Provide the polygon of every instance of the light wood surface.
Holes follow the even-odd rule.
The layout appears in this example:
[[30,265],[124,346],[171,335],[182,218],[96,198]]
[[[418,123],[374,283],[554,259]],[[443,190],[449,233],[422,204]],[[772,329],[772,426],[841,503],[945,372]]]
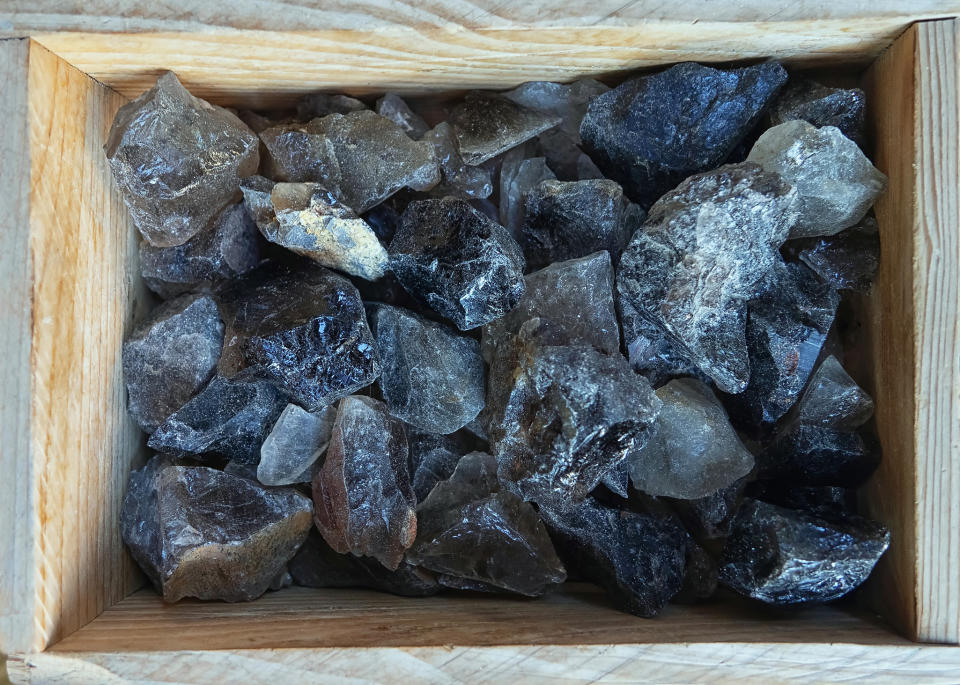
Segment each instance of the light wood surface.
[[893,544],[870,581],[874,604],[909,636],[932,642],[960,643],[960,327],[960,210],[960,159],[958,75],[958,21],[918,23],[870,68],[866,79],[877,165],[890,176],[890,188],[875,207],[881,232],[882,260],[877,284],[865,308],[861,355],[851,360],[877,400],[877,425],[885,453],[881,466],[866,490],[864,500],[869,512],[892,527]]

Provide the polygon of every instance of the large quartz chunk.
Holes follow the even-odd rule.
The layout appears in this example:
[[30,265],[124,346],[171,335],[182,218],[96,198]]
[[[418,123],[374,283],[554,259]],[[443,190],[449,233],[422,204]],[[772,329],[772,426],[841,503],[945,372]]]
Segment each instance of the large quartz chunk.
[[326,449],[329,442],[336,415],[335,407],[331,405],[314,412],[308,412],[294,404],[288,404],[281,413],[262,446],[256,473],[258,481],[266,485],[277,486],[311,482],[314,465]]
[[520,239],[526,210],[526,194],[545,180],[555,180],[556,176],[548,166],[544,157],[526,157],[524,147],[520,146],[505,154],[501,165],[499,183],[499,216],[501,222],[515,238]]
[[608,86],[592,78],[584,78],[569,84],[539,81],[525,83],[510,91],[504,93],[504,97],[519,105],[550,115],[560,117],[561,122],[557,128],[572,138],[575,143],[580,144],[580,125],[587,111],[587,106],[592,99],[610,90]]
[[655,391],[663,404],[647,442],[629,455],[630,477],[635,487],[651,495],[690,500],[701,498],[728,486],[751,471],[754,461],[752,454],[744,447],[730,423],[723,407],[708,387],[695,379],[676,379]]
[[346,279],[321,267],[306,266],[294,268],[268,264],[243,277],[219,294],[227,329],[220,369],[222,374],[231,375],[245,367],[274,382],[295,402],[309,411],[316,410],[374,382],[380,373],[380,361],[357,288]]
[[595,582],[603,587],[618,609],[646,617],[654,616],[682,587],[686,562],[687,535],[671,518],[635,513],[604,507],[591,498],[577,504],[558,508],[542,508],[541,513],[560,554],[571,573]]
[[146,432],[153,432],[164,420],[181,407],[207,383],[215,372],[224,338],[224,328],[216,304],[210,297],[201,295],[187,295],[166,303],[154,310],[148,319],[141,323],[125,341],[122,352],[124,377],[128,393],[128,412]]
[[257,176],[244,180],[241,186],[246,204],[265,238],[317,263],[359,277],[374,281],[384,275],[388,262],[388,255],[371,226],[318,183],[274,183],[263,177]]
[[587,345],[540,346],[531,330],[539,322],[532,319],[500,354],[491,367],[488,388],[489,433],[493,450],[498,459],[500,477],[507,487],[527,499],[541,503],[554,500],[581,500],[598,485],[604,476],[644,443],[662,405],[647,380],[634,373],[620,354],[606,355]]
[[831,485],[847,487],[858,487],[872,474],[880,460],[879,447],[871,440],[865,440],[859,433],[807,425],[794,425],[779,436],[757,457],[760,477],[766,479],[785,479],[797,485]]
[[[771,273],[782,261],[778,250],[796,219],[798,204],[797,191],[775,174],[766,172],[755,164],[743,163],[692,176],[653,205],[644,226],[635,232],[621,259],[617,274],[618,297],[622,309],[665,332],[668,342],[727,393],[739,393],[747,387],[750,371],[745,333],[747,301],[761,295],[772,282]],[[634,343],[634,335],[627,335],[628,346]]]
[[256,463],[260,456],[260,447],[288,401],[271,382],[255,379],[246,373],[231,379],[216,377],[197,395],[163,422],[150,437],[147,445],[158,451],[181,455],[202,455],[213,453],[244,463]]
[[383,370],[379,382],[383,397],[391,414],[424,431],[445,434],[454,432],[473,420],[484,407],[485,369],[478,341],[461,335],[445,324],[426,320],[402,308],[376,304],[368,308],[369,321],[382,355]]
[[477,165],[536,136],[543,131],[560,123],[559,117],[520,106],[501,96],[482,92],[471,92],[466,95],[464,102],[453,109],[450,115],[450,122],[455,128],[463,158],[468,164]]
[[616,262],[633,233],[643,220],[643,211],[624,199],[622,190],[617,183],[604,179],[593,179],[573,182],[544,181],[527,193],[525,203],[525,219],[522,226],[520,242],[529,268],[540,268],[554,262],[583,257],[599,250],[606,250]]
[[173,465],[166,456],[158,455],[142,469],[133,473],[121,513],[121,530],[124,540],[141,566],[168,603],[187,597],[233,601],[247,601],[257,598],[269,588],[306,537],[311,525],[311,505],[309,499],[291,489],[266,489],[252,481],[208,468]]
[[865,113],[865,94],[860,88],[848,89],[826,87],[816,82],[804,79],[796,79],[791,81],[772,104],[769,111],[770,123],[775,126],[794,120],[803,120],[817,127],[834,126],[846,137],[858,143],[862,141]]
[[489,197],[493,190],[490,171],[484,167],[470,165],[464,162],[456,134],[452,126],[446,122],[442,122],[422,136],[423,140],[433,145],[435,155],[439,163],[442,179],[441,184],[432,189],[431,194],[437,196],[450,195],[468,199]]
[[376,113],[394,122],[412,139],[419,140],[426,134],[429,128],[421,116],[415,113],[401,97],[394,93],[386,93],[376,102]]
[[390,246],[391,268],[408,292],[451,321],[461,330],[472,329],[503,316],[518,303],[524,291],[523,274],[525,263],[519,246],[503,227],[491,220],[462,200],[446,198],[411,202],[403,213],[401,224]]
[[518,333],[522,325],[530,319],[539,318],[540,324],[538,334],[542,343],[557,346],[579,343],[588,344],[607,354],[618,354],[620,347],[620,335],[613,299],[614,273],[609,253],[603,251],[584,257],[550,265],[525,277],[526,288],[523,296],[514,308],[503,317],[483,327],[482,350],[487,362],[492,364],[501,346],[508,345],[510,338]]
[[538,596],[566,579],[565,570],[535,509],[512,493],[499,490],[496,460],[488,454],[474,452],[464,456],[449,479],[438,484],[417,508],[418,537],[407,554],[408,561],[440,573],[529,596]]
[[853,430],[864,424],[873,415],[874,405],[872,398],[850,377],[833,355],[828,355],[813,374],[805,391],[797,404],[796,421],[802,425],[815,426],[837,430]]
[[799,258],[819,276],[835,288],[868,293],[877,274],[880,258],[880,242],[876,220],[868,215],[857,226],[832,236],[792,241],[787,245],[797,250]]
[[414,141],[394,122],[369,110],[362,110],[341,114],[331,114],[304,124],[288,124],[267,129],[259,134],[269,153],[274,178],[279,181],[320,183],[339,200],[358,213],[365,212],[405,186],[424,191],[440,182],[439,172],[432,146],[426,142]]
[[753,128],[767,104],[787,80],[787,73],[780,64],[770,62],[741,69],[721,70],[693,63],[678,64],[662,72],[628,80],[616,88],[593,99],[579,129],[586,149],[591,158],[608,177],[620,183],[629,197],[647,208],[661,195],[692,174],[714,168],[724,161],[740,140]]
[[223,283],[256,267],[260,261],[260,236],[256,226],[241,202],[226,207],[214,220],[212,225],[181,245],[169,247],[155,247],[143,240],[138,248],[141,274],[149,288],[162,297],[169,298],[189,292],[209,292]]
[[791,238],[833,235],[858,223],[864,216],[887,185],[886,176],[876,169],[856,144],[831,125],[819,128],[798,119],[776,126],[762,134],[748,155],[748,161],[761,165],[767,171],[777,173],[797,189],[800,199],[800,217],[790,233]]
[[289,571],[295,584],[302,586],[317,588],[343,588],[362,587],[407,597],[422,597],[436,594],[441,588],[430,572],[403,562],[395,571],[388,570],[376,560],[365,557],[336,553],[314,529],[289,564]]
[[787,509],[755,500],[747,500],[736,515],[724,549],[720,570],[720,582],[741,594],[771,604],[790,604],[831,601],[845,595],[866,580],[878,560],[890,544],[890,533],[880,524],[852,515],[827,520],[799,511]]
[[408,470],[408,447],[403,423],[389,415],[384,403],[368,397],[352,396],[341,400],[324,464],[315,474],[313,484],[316,524],[327,543],[337,552],[374,557],[388,569],[397,570],[407,548],[413,543],[417,530],[417,519],[414,511],[415,501]]
[[190,95],[172,72],[165,72],[153,88],[117,111],[105,148],[114,177],[136,225],[145,239],[152,245],[166,247],[183,244],[206,227],[215,216],[237,196],[239,179],[256,172],[259,162],[258,138],[241,120],[227,110]]

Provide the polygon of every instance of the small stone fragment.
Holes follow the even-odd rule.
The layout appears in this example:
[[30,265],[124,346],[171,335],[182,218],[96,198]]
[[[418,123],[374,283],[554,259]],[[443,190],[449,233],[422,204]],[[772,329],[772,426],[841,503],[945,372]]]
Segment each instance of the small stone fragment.
[[471,435],[461,432],[448,435],[424,432],[407,429],[410,458],[410,471],[415,495],[418,502],[422,502],[437,483],[449,479],[462,456],[471,451],[473,447],[480,447],[482,442]]
[[417,519],[414,511],[415,501],[408,470],[408,448],[403,423],[387,414],[386,404],[368,397],[353,396],[341,399],[324,466],[315,473],[313,484],[316,524],[327,543],[337,552],[374,557],[389,570],[397,570],[405,552],[413,542],[417,532]]
[[599,250],[607,250],[614,262],[619,261],[620,254],[634,232],[643,222],[644,212],[624,199],[622,189],[615,182],[604,179],[567,182],[546,180],[525,194],[525,218],[522,226],[520,242],[529,268],[541,268],[555,262],[583,257]]
[[388,203],[381,203],[363,215],[363,218],[368,224],[382,243],[388,245],[395,233],[400,221],[400,215],[396,208]]
[[560,117],[543,113],[518,105],[498,95],[476,91],[467,94],[463,103],[454,108],[450,115],[450,122],[456,131],[463,159],[468,164],[477,165],[534,137],[543,131],[560,123]]
[[862,143],[865,113],[865,93],[859,88],[850,89],[830,88],[806,79],[792,80],[770,106],[769,117],[772,127],[794,120],[803,120],[816,127],[832,126],[838,128],[842,134],[858,144]]
[[260,456],[260,447],[288,400],[268,381],[256,379],[245,373],[230,379],[217,376],[197,395],[164,421],[149,438],[147,446],[157,451],[180,455],[203,455],[211,453],[246,463],[256,463]]
[[464,456],[449,479],[438,484],[417,508],[418,536],[407,555],[408,561],[439,573],[529,596],[542,596],[551,586],[564,582],[566,574],[547,533],[535,509],[512,493],[499,490],[496,460],[488,454],[474,452]]
[[408,292],[451,321],[461,330],[472,329],[501,317],[518,303],[524,291],[524,261],[521,249],[503,227],[489,219],[462,200],[446,199],[413,201],[403,213],[401,224],[390,246],[391,268]]
[[827,356],[814,373],[804,393],[797,404],[796,421],[802,425],[841,430],[852,430],[858,428],[872,417],[874,409],[873,400],[846,372],[834,356]]
[[708,387],[694,379],[676,379],[655,391],[663,404],[646,443],[629,454],[630,478],[636,488],[651,495],[690,500],[702,498],[730,485],[751,471],[755,462],[752,454],[744,447],[730,423],[723,407]]
[[738,508],[746,486],[746,478],[742,478],[704,497],[691,500],[676,499],[671,501],[671,505],[678,515],[687,529],[698,540],[712,540],[726,537],[733,518]]
[[215,219],[211,226],[203,230],[184,244],[171,247],[155,247],[143,240],[139,246],[140,273],[148,287],[163,298],[171,298],[190,292],[210,292],[223,283],[239,276],[256,267],[260,261],[260,237],[256,226],[241,202],[227,206]]
[[542,81],[525,83],[510,91],[503,93],[504,97],[521,106],[541,112],[545,114],[560,117],[561,121],[557,128],[571,137],[576,144],[580,143],[580,127],[590,101],[597,96],[610,91],[609,87],[594,79],[584,78],[569,84]]
[[231,112],[190,95],[173,72],[165,72],[153,88],[118,110],[104,148],[116,181],[137,228],[151,245],[165,247],[183,244],[205,228],[237,194],[239,179],[256,172],[259,162],[259,150],[256,135]]
[[241,184],[246,203],[261,232],[267,240],[308,258],[317,263],[358,277],[375,280],[384,276],[388,262],[387,252],[371,227],[352,210],[317,183],[274,183],[263,177],[256,176],[244,180]]
[[179,409],[207,383],[215,372],[224,338],[224,329],[216,303],[207,295],[187,295],[163,304],[152,312],[149,318],[140,324],[123,344],[123,367],[128,396],[128,411],[145,432],[151,433],[172,414]]
[[857,433],[813,426],[795,425],[780,436],[757,457],[760,477],[766,479],[786,479],[797,485],[831,485],[847,487],[858,487],[872,474],[879,462],[879,448],[872,441],[868,442]]
[[686,561],[682,586],[679,592],[672,598],[671,602],[685,604],[692,604],[711,597],[715,593],[718,583],[718,565],[712,556],[702,547],[691,540],[687,540],[686,549]]
[[577,504],[557,509],[541,507],[541,514],[564,562],[571,571],[602,586],[617,608],[640,616],[651,617],[657,614],[667,602],[681,590],[685,573],[687,537],[684,531],[670,518],[606,508],[590,498]]
[[832,236],[792,241],[788,244],[798,249],[798,257],[819,276],[835,288],[868,293],[878,272],[880,256],[880,244],[876,220],[868,215],[857,226]]
[[433,196],[452,196],[468,199],[489,197],[493,190],[490,171],[482,166],[473,166],[465,163],[461,154],[458,140],[452,126],[446,122],[442,122],[422,136],[423,140],[431,144],[440,167],[442,182],[431,190]]
[[828,521],[801,511],[787,509],[755,500],[747,500],[737,514],[723,552],[720,570],[720,582],[741,594],[771,604],[794,604],[808,602],[826,602],[839,598],[859,586],[868,576],[891,542],[889,532],[880,524],[852,515]]
[[717,167],[757,122],[762,112],[787,79],[786,71],[778,63],[766,63],[740,69],[721,70],[693,63],[682,63],[658,73],[630,79],[614,89],[591,100],[580,130],[586,152],[606,176],[618,182],[630,198],[645,208],[690,175]]
[[256,475],[259,481],[265,485],[278,486],[311,482],[314,465],[326,449],[329,442],[336,415],[335,407],[331,405],[314,412],[308,412],[294,404],[288,404],[281,413],[262,445]]
[[380,373],[380,361],[372,334],[368,327],[359,293],[349,281],[321,267],[305,266],[297,268],[268,264],[246,275],[220,293],[220,304],[227,326],[220,370],[223,375],[232,375],[242,368],[248,368],[258,375],[275,383],[296,403],[309,411],[316,410],[374,382]]
[[352,112],[367,110],[367,105],[355,98],[340,94],[312,93],[303,96],[297,101],[296,108],[297,117],[303,121],[308,121],[318,117],[323,117],[333,114],[348,114]]
[[390,413],[423,431],[446,434],[456,431],[474,419],[484,407],[485,371],[478,341],[461,335],[445,324],[426,320],[405,309],[379,304],[368,306],[368,317],[383,359],[383,370],[378,382]]
[[386,93],[376,102],[376,113],[394,122],[411,138],[419,141],[429,129],[425,121],[420,116],[413,112],[404,100],[395,93]]
[[[721,391],[739,393],[747,387],[750,371],[745,333],[747,301],[761,295],[770,283],[770,273],[783,262],[778,250],[797,217],[797,191],[775,174],[765,172],[755,164],[743,163],[692,176],[659,200],[651,209],[644,226],[635,232],[623,255],[616,275],[620,309],[662,330],[670,345],[716,382]],[[638,342],[636,320],[624,333],[628,346]],[[655,358],[661,353],[642,352],[639,357]]]
[[160,476],[163,470],[178,463],[177,458],[170,455],[154,454],[144,466],[131,472],[122,504],[119,520],[121,536],[131,555],[158,592],[162,593],[161,569],[163,554],[161,538],[162,534],[158,499]]
[[555,180],[555,176],[543,157],[526,158],[522,146],[508,152],[504,157],[500,173],[499,216],[503,226],[519,241],[525,216],[526,198],[527,193],[545,180]]
[[487,362],[492,364],[502,346],[508,345],[510,340],[529,319],[538,318],[540,322],[538,333],[541,344],[560,346],[577,343],[590,345],[607,354],[619,354],[620,336],[613,299],[614,274],[609,253],[603,251],[580,258],[552,264],[525,277],[526,290],[517,305],[504,316],[484,326],[482,333],[482,351]]
[[601,480],[601,484],[613,493],[623,499],[628,499],[630,494],[629,471],[622,462],[618,467],[607,472]]
[[588,175],[591,179],[604,177],[595,167],[590,159],[581,149],[572,137],[559,128],[554,128],[543,132],[536,139],[538,151],[546,160],[547,165],[560,181],[572,181],[583,180],[581,176],[581,169],[587,165],[592,166],[596,173]]
[[833,126],[817,127],[799,120],[775,126],[762,134],[748,156],[748,161],[758,164],[767,171],[776,173],[797,189],[800,201],[800,216],[790,233],[791,238],[833,235],[856,224],[863,218],[887,185],[887,177],[876,169],[856,144]]

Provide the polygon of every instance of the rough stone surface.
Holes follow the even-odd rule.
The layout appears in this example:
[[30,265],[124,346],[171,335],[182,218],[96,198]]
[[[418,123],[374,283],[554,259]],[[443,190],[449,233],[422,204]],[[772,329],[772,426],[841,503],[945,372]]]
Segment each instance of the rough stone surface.
[[598,252],[588,256],[550,265],[525,277],[526,288],[523,296],[514,308],[503,317],[484,326],[482,333],[482,351],[487,362],[492,363],[501,347],[509,344],[510,338],[518,333],[522,325],[531,319],[538,318],[540,322],[538,333],[543,344],[558,346],[576,343],[588,344],[607,354],[619,354],[620,336],[613,298],[614,273],[608,252]]
[[410,470],[415,495],[418,502],[422,502],[438,482],[449,479],[463,455],[482,446],[482,441],[464,432],[460,432],[447,435],[418,431],[414,429],[407,429],[409,449]]
[[204,229],[225,206],[236,199],[239,179],[256,172],[259,162],[259,149],[256,135],[231,112],[190,95],[172,72],[165,72],[153,88],[118,110],[105,146],[105,151],[118,186],[136,225],[145,240],[159,248],[183,244]]
[[181,407],[208,382],[215,372],[224,338],[224,328],[216,304],[210,297],[202,295],[186,295],[161,305],[125,339],[122,352],[124,377],[128,395],[128,411],[146,433],[152,432],[172,414]]
[[246,463],[256,463],[260,456],[260,447],[277,418],[287,403],[287,399],[272,383],[254,378],[249,374],[241,374],[232,379],[217,376],[197,395],[164,421],[149,438],[148,447],[158,451],[181,455],[204,455],[211,453]]
[[260,261],[260,236],[256,226],[241,202],[227,206],[214,220],[212,224],[184,244],[171,247],[155,247],[143,240],[139,247],[139,259],[141,275],[149,288],[163,298],[170,298],[190,292],[209,292],[229,280],[237,277],[256,267]]
[[790,509],[798,509],[829,519],[855,512],[857,507],[857,494],[855,489],[836,486],[798,486],[788,481],[762,480],[750,483],[746,490],[748,497]]
[[372,334],[368,326],[359,293],[348,280],[322,267],[308,266],[289,267],[269,263],[243,277],[222,292],[219,299],[227,329],[220,367],[221,374],[232,375],[245,366],[258,375],[274,382],[295,402],[309,411],[316,410],[374,382],[380,373],[380,361]]
[[159,505],[158,499],[160,476],[163,470],[178,463],[176,457],[163,454],[156,454],[151,457],[144,466],[131,472],[121,509],[119,520],[121,536],[132,557],[158,591],[162,593],[161,567],[163,559]]
[[754,464],[753,456],[744,446],[731,426],[723,406],[709,388],[696,379],[676,379],[655,391],[663,404],[646,444],[629,454],[630,477],[635,487],[651,495],[690,500],[702,498],[730,485],[751,471]]
[[[663,358],[673,359],[673,349],[714,380],[720,389],[734,394],[747,388],[750,371],[745,333],[747,301],[762,294],[771,283],[771,271],[783,262],[778,250],[797,217],[797,192],[777,175],[765,172],[754,164],[744,163],[693,176],[662,197],[651,209],[644,227],[636,231],[621,258],[617,273],[618,305],[633,320],[624,322],[627,345],[639,349],[635,357],[656,367]],[[655,336],[658,328],[669,345],[665,352]],[[645,336],[641,322],[655,329]]]
[[489,454],[474,452],[464,456],[449,479],[438,484],[417,508],[418,536],[407,555],[407,560],[439,573],[529,596],[538,596],[565,580],[566,574],[535,508],[512,493],[499,490],[496,460]]
[[414,511],[415,501],[408,470],[408,446],[403,424],[389,415],[384,403],[368,397],[352,396],[341,400],[324,464],[315,474],[313,484],[316,524],[327,543],[337,552],[374,557],[389,570],[397,570],[405,552],[413,542],[417,532],[417,519]]
[[826,87],[816,82],[804,79],[792,79],[772,104],[769,111],[769,117],[772,127],[794,120],[803,120],[816,127],[831,126],[838,128],[843,135],[858,143],[862,143],[865,113],[865,94],[860,88],[848,89]]
[[560,123],[560,117],[539,112],[535,110],[520,106],[501,96],[482,92],[470,92],[466,96],[464,101],[450,112],[450,122],[455,128],[463,158],[468,164],[477,165],[536,136],[543,131]]
[[711,597],[715,593],[718,583],[718,565],[714,558],[702,547],[692,540],[688,540],[686,547],[686,558],[684,575],[681,590],[671,599],[673,603],[693,604]]
[[853,430],[867,422],[873,416],[874,406],[872,398],[848,375],[834,355],[829,355],[823,361],[812,376],[806,389],[797,404],[796,420],[798,424],[838,430]]
[[556,179],[554,173],[548,166],[544,157],[527,158],[523,147],[517,147],[505,154],[501,165],[499,183],[499,216],[501,222],[514,238],[520,239],[526,211],[526,194],[543,181]]
[[487,218],[464,201],[448,199],[413,201],[403,213],[401,224],[390,246],[391,268],[408,292],[451,321],[461,330],[472,329],[503,316],[518,303],[524,291],[524,261],[521,249],[503,227]]
[[411,110],[409,106],[401,97],[394,93],[386,93],[376,102],[376,113],[394,122],[411,138],[419,141],[429,129],[423,118]]
[[742,478],[704,497],[691,500],[671,500],[670,505],[678,515],[689,532],[698,540],[713,540],[726,537],[733,518],[740,504],[746,485],[746,478]]
[[767,171],[779,174],[798,191],[800,202],[800,215],[790,234],[792,238],[833,235],[858,223],[864,216],[887,185],[887,178],[874,167],[857,145],[833,126],[816,127],[798,119],[776,126],[762,133],[746,159],[760,165]]
[[580,132],[587,153],[605,175],[619,183],[630,198],[647,208],[664,193],[692,174],[717,167],[757,122],[763,110],[787,79],[786,71],[778,63],[766,63],[741,69],[721,70],[693,63],[682,63],[658,73],[628,80],[616,88],[593,99],[582,122]]
[[585,78],[569,84],[539,81],[535,82],[527,82],[510,91],[503,93],[504,97],[521,106],[561,118],[557,128],[572,138],[575,143],[580,144],[580,126],[590,101],[597,96],[609,91],[609,87],[595,79]]
[[854,515],[828,521],[801,511],[787,509],[755,500],[747,500],[737,514],[724,549],[720,569],[720,582],[741,594],[771,604],[790,604],[831,601],[848,593],[864,581],[891,542],[889,532],[879,524]]
[[757,457],[760,477],[767,479],[786,479],[797,485],[833,485],[847,487],[859,487],[872,473],[880,462],[879,446],[865,439],[857,433],[813,426],[795,425],[782,434]]
[[539,154],[545,158],[548,166],[560,181],[572,181],[604,178],[602,173],[578,145],[579,135],[572,137],[558,127],[543,132],[536,139]]
[[280,245],[317,263],[358,277],[375,280],[384,276],[388,262],[388,253],[369,224],[317,183],[274,183],[265,178],[257,176],[244,180],[241,185],[246,205],[264,237],[271,242]]
[[468,199],[489,197],[493,189],[490,171],[483,167],[466,164],[461,154],[458,140],[452,126],[446,122],[442,122],[422,136],[423,140],[431,144],[440,167],[442,182],[431,190],[431,194],[437,196],[452,196]]
[[485,391],[485,369],[478,341],[461,335],[445,324],[426,320],[407,310],[387,305],[377,304],[368,307],[368,317],[383,359],[383,370],[378,382],[389,412],[395,416],[423,431],[445,434],[454,432],[473,420],[483,408]]
[[323,117],[333,114],[347,114],[368,109],[367,105],[355,98],[340,94],[312,93],[302,96],[296,103],[296,117],[302,121],[308,121],[318,117]]
[[878,270],[880,258],[880,244],[876,220],[868,215],[857,226],[832,236],[792,241],[788,244],[798,251],[798,257],[820,277],[835,288],[863,292],[869,292]]
[[336,415],[335,407],[331,405],[314,412],[308,412],[294,404],[288,404],[281,413],[262,445],[256,475],[257,479],[265,485],[278,486],[311,482],[314,465],[326,449],[329,442]]

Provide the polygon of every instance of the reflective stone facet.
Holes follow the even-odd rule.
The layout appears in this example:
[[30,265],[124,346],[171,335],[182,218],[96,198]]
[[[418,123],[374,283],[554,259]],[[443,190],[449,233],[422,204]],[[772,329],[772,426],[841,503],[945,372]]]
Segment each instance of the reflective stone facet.
[[560,117],[560,125],[556,128],[572,138],[575,143],[580,144],[579,130],[583,118],[586,113],[589,102],[595,97],[609,91],[609,87],[594,79],[584,78],[569,84],[539,81],[535,82],[527,82],[502,95],[518,105],[550,115]]
[[521,236],[521,231],[525,218],[527,193],[543,181],[555,179],[554,173],[548,166],[544,157],[527,158],[523,147],[517,147],[507,153],[504,157],[500,172],[500,181],[499,213],[500,221],[513,237],[519,240]]
[[256,474],[257,480],[266,485],[277,486],[311,482],[314,465],[326,449],[329,442],[336,415],[335,407],[331,405],[314,412],[308,412],[294,404],[288,404],[281,413],[262,445]]
[[827,356],[814,373],[805,391],[797,405],[796,420],[799,424],[839,430],[853,430],[864,424],[873,415],[874,405],[872,398],[849,376],[834,356]]
[[848,487],[856,487],[862,484],[876,468],[879,462],[879,447],[856,433],[812,426],[795,425],[780,436],[756,458],[761,478],[786,479],[797,485],[832,485]]
[[454,108],[450,115],[450,122],[455,128],[463,158],[468,164],[477,165],[530,139],[545,130],[557,125],[560,121],[558,117],[520,106],[503,97],[478,91],[467,94],[463,103]]
[[819,276],[835,288],[863,292],[869,292],[878,270],[880,258],[880,244],[876,220],[868,215],[857,226],[832,236],[792,241],[788,244],[798,251],[799,258]]
[[830,88],[806,79],[793,79],[772,104],[769,111],[770,124],[775,126],[794,120],[803,120],[816,127],[833,126],[839,129],[843,135],[859,144],[862,140],[865,114],[865,93],[859,88],[850,89]]

